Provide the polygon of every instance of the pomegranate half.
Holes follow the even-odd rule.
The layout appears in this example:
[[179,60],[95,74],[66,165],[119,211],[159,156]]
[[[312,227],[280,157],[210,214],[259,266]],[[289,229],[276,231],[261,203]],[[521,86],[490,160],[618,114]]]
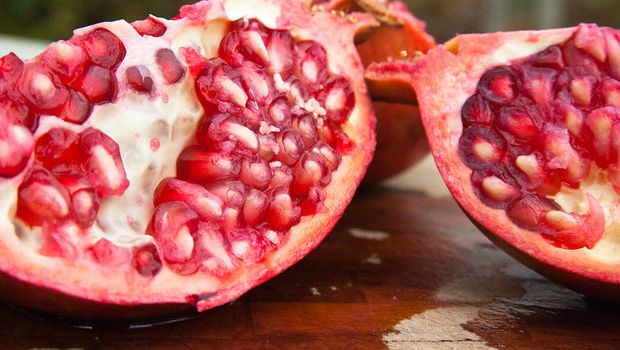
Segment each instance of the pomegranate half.
[[582,23],[579,27],[554,30],[462,35],[431,51],[412,65],[392,65],[390,69],[408,74],[415,88],[430,145],[438,167],[451,192],[464,210],[495,243],[536,270],[588,295],[620,301],[619,207],[620,199],[620,179],[618,170],[620,153],[620,35],[617,30]]
[[313,9],[304,1],[261,0],[211,0],[184,7],[174,20],[151,17],[130,24],[122,20],[79,29],[70,40],[56,42],[34,59],[24,62],[11,53],[0,60],[0,298],[4,301],[58,315],[83,319],[135,318],[177,314],[192,309],[202,311],[231,301],[300,260],[328,234],[350,201],[370,161],[375,144],[374,131],[375,121],[363,78],[363,67],[354,46],[354,35],[377,24],[371,15],[358,13],[343,15]]

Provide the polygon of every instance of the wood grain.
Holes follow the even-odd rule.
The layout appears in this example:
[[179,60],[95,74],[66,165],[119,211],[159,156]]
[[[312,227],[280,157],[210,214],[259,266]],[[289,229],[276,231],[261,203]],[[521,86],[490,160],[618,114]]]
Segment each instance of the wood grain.
[[431,197],[416,191],[385,187],[361,190],[335,230],[320,247],[294,267],[233,303],[210,311],[194,319],[147,329],[125,329],[121,327],[90,330],[74,329],[54,320],[42,319],[5,307],[0,308],[0,338],[4,340],[1,349],[56,348],[109,349],[196,349],[215,348],[238,349],[403,349],[620,349],[620,312],[613,306],[594,302],[559,286],[526,269],[490,244],[463,215],[450,197]]

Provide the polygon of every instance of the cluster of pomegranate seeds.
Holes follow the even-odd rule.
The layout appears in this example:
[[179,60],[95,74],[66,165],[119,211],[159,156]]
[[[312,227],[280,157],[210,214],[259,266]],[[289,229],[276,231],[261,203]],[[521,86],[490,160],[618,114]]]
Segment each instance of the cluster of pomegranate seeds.
[[350,142],[339,126],[347,120],[355,105],[355,98],[350,83],[343,77],[330,73],[326,51],[320,44],[308,41],[296,43],[288,32],[268,29],[255,19],[235,21],[220,43],[219,57],[207,59],[191,48],[182,49],[195,81],[196,92],[206,112],[197,129],[195,142],[183,150],[177,160],[177,177],[163,180],[154,193],[155,211],[147,231],[155,240],[160,249],[162,259],[174,272],[186,275],[201,271],[220,276],[228,274],[240,264],[252,264],[264,258],[265,254],[281,245],[288,231],[301,220],[301,216],[322,210],[326,186],[330,183],[332,174],[340,165],[343,146]]
[[582,181],[589,177],[594,167],[606,170],[607,178],[620,194],[620,36],[615,30],[582,24],[568,41],[548,48],[532,56],[509,65],[493,68],[485,73],[479,81],[476,93],[467,100],[462,109],[463,133],[459,142],[459,151],[464,162],[472,171],[471,179],[479,198],[487,205],[505,210],[509,218],[520,227],[540,233],[554,245],[569,249],[586,247],[591,248],[601,239],[605,228],[604,213],[599,203],[586,193],[589,209],[585,214],[567,213],[551,199],[562,187],[579,188]]

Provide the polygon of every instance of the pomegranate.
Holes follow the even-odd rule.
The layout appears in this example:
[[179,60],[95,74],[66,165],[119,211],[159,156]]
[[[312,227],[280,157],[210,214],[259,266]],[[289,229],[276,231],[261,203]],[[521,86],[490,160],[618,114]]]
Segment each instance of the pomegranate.
[[313,9],[302,1],[259,0],[255,1],[211,0],[184,7],[173,21],[154,17],[128,24],[124,20],[78,29],[70,40],[54,43],[40,55],[25,63],[13,54],[0,58],[0,192],[0,299],[25,307],[79,319],[135,318],[206,310],[233,300],[300,260],[328,234],[343,212],[363,176],[375,146],[373,112],[363,79],[363,67],[353,44],[355,34],[378,24],[371,15],[359,13],[344,15]]
[[[373,100],[373,105],[377,119],[377,148],[364,180],[364,184],[374,184],[399,173],[411,166],[428,154],[428,147],[413,90],[407,81],[403,81],[399,75],[387,71],[380,74],[366,74],[367,81]],[[365,35],[356,45],[364,66],[369,67],[372,63],[389,62],[409,62],[437,45],[432,36],[425,32],[425,23],[415,18],[401,1],[369,0],[341,0],[315,1],[316,5],[335,11],[343,11],[347,13],[362,11],[372,12],[382,24]]]
[[617,230],[620,187],[618,172],[620,138],[620,82],[620,34],[616,30],[591,24],[582,24],[574,28],[540,31],[462,35],[429,52],[426,56],[409,65],[392,63],[375,69],[391,69],[409,77],[416,91],[431,148],[441,174],[456,199],[465,211],[495,243],[538,271],[588,295],[619,301],[620,283]]

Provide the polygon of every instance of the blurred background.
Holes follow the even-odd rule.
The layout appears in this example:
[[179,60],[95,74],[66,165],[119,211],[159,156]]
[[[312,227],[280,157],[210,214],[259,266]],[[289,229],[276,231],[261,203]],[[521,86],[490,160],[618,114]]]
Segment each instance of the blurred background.
[[[529,28],[534,29],[568,26],[581,22],[596,22],[603,25],[620,27],[620,17],[615,10],[620,8],[620,0],[405,0],[414,14],[427,22],[429,31],[441,42],[459,33],[521,29]],[[70,37],[72,29],[101,21],[123,18],[129,20],[143,18],[150,13],[163,17],[173,17],[181,5],[194,2],[190,0],[167,0],[163,1],[131,0],[0,0],[0,34],[32,38],[46,41]]]

